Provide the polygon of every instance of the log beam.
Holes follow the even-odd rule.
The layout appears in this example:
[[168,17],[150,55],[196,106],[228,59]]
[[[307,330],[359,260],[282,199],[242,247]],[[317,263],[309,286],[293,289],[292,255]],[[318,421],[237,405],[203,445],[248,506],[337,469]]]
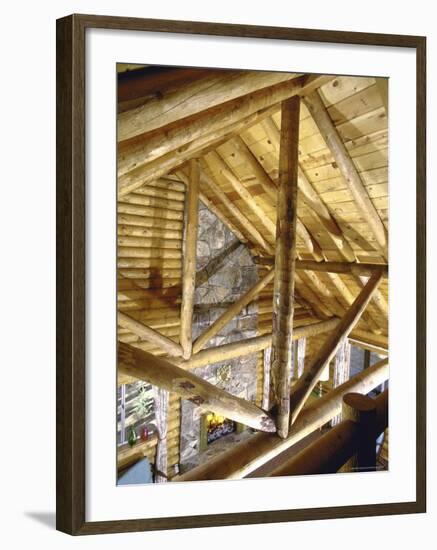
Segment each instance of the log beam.
[[224,205],[234,218],[238,220],[247,233],[267,254],[274,255],[275,253],[273,246],[269,243],[266,240],[252,223],[235,205],[227,196],[218,185],[214,182],[212,178],[203,171],[201,173],[201,184],[209,188],[212,193],[217,196],[222,203]]
[[[366,437],[366,429],[351,420],[347,420],[329,431],[312,444],[302,450],[298,454],[276,468],[269,476],[275,477],[280,476],[326,474],[335,473],[341,468],[341,472],[345,471],[341,466],[359,449],[363,436]],[[370,400],[371,404],[375,411],[375,422],[377,429],[383,431],[387,425],[387,396],[383,394],[374,399],[358,394],[347,394],[344,398],[345,400],[352,395],[356,395],[359,400],[365,398],[366,401]],[[376,455],[376,435],[371,444],[373,448],[373,455]]]
[[279,168],[279,178],[277,206],[276,248],[274,275],[273,304],[273,329],[271,371],[271,384],[274,401],[276,405],[276,426],[278,435],[283,438],[287,437],[288,433],[290,405],[290,384],[293,355],[292,340],[293,325],[296,248],[297,206],[297,183],[300,105],[300,98],[294,97],[283,102],[281,112],[282,127],[281,134]]
[[267,108],[295,95],[308,93],[310,89],[314,90],[326,81],[327,77],[310,77],[304,76],[271,86],[237,98],[192,116],[175,121],[172,125],[149,132],[121,143],[119,148],[118,161],[118,175],[120,176],[139,166],[154,160],[195,140],[213,132],[223,132],[223,128],[239,121],[263,109]]
[[260,291],[270,283],[274,276],[273,270],[271,270],[239,299],[234,303],[209,327],[197,338],[193,344],[193,353],[195,354],[199,352],[210,339],[221,331],[225,325],[229,322],[245,307],[256,298]]
[[224,479],[242,479],[301,440],[308,435],[328,422],[341,411],[343,396],[350,392],[356,392],[366,394],[388,379],[389,372],[388,361],[385,359],[375,364],[365,371],[353,377],[347,382],[305,407],[287,438],[283,439],[267,434],[257,434],[247,440],[241,442],[216,457],[180,476],[175,477],[172,481],[213,480]]
[[212,75],[187,84],[162,96],[154,98],[137,107],[121,113],[118,118],[118,141],[122,141],[157,129],[224,103],[267,87],[270,87],[283,82],[292,80],[300,75],[289,73],[252,71],[215,71]]
[[274,422],[268,414],[252,403],[232,395],[220,389],[191,373],[163,359],[142,350],[137,349],[127,344],[119,342],[118,347],[118,367],[123,374],[144,380],[155,386],[177,394],[182,398],[188,400],[198,406],[201,410],[206,412],[211,411],[258,430],[268,432],[275,432]]
[[[351,347],[348,338],[346,337],[342,339],[342,340],[337,351],[335,358],[333,378],[333,388],[335,388],[346,382],[350,377],[350,363]],[[342,421],[342,414],[340,413],[337,417],[333,418],[331,422],[332,427],[338,424]]]
[[198,203],[199,181],[199,165],[197,160],[194,159],[190,161],[190,184],[188,187],[186,198],[186,210],[185,235],[183,253],[182,301],[181,306],[180,341],[182,347],[184,359],[188,359],[191,355],[192,349],[192,321],[196,274],[196,255],[198,224]]
[[[311,260],[302,260],[296,259],[296,269],[301,270],[325,272],[351,274],[359,276],[364,276],[369,277],[376,271],[382,271],[383,277],[388,277],[388,264],[382,264],[357,263],[349,262],[343,262],[327,261],[319,262]],[[257,264],[270,266],[274,265],[274,258],[264,257],[255,257],[254,260]],[[363,280],[361,286],[364,286]]]
[[172,340],[124,313],[119,311],[117,317],[118,325],[129,330],[138,336],[156,345],[171,356],[182,356],[182,350],[181,346]]
[[[303,171],[299,166],[298,175],[299,186],[298,193],[298,200],[310,207],[317,218],[321,222],[342,255],[348,261],[355,261],[356,257],[354,252],[342,231],[324,203],[316,192]],[[275,123],[271,117],[266,117],[263,122],[263,126],[269,139],[272,143],[277,151],[279,151],[280,133]],[[250,161],[248,157],[245,158]]]
[[355,166],[321,99],[320,94],[316,91],[305,97],[305,103],[322,136],[327,144],[333,155],[339,168],[345,179],[358,207],[372,230],[378,243],[385,255],[387,246],[387,232],[383,224],[375,207],[372,202]]
[[357,297],[337,327],[325,342],[320,350],[312,359],[302,377],[294,387],[290,400],[290,406],[291,424],[295,422],[305,402],[318,381],[325,367],[331,360],[334,356],[343,338],[349,335],[349,334],[357,323],[382,279],[382,272],[376,271],[371,277],[365,287]]

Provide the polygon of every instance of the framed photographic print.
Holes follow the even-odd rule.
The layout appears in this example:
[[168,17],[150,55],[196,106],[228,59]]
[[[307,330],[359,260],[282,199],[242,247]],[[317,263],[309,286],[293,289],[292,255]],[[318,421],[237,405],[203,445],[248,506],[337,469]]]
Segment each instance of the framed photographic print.
[[77,15],[57,21],[57,529],[73,535],[425,512],[426,506],[425,387],[425,138],[426,134],[425,37]]

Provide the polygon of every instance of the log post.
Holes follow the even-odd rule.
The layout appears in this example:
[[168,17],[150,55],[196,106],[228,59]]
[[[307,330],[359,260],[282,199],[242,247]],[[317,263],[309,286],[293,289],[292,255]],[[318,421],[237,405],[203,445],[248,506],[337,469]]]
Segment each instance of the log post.
[[[346,337],[342,339],[335,357],[333,380],[333,388],[337,387],[349,380],[350,374],[350,361],[351,347],[348,338]],[[338,424],[342,421],[342,414],[337,415],[339,416],[333,418],[331,422],[331,426],[334,426]]]
[[123,373],[146,381],[155,386],[175,393],[181,397],[190,401],[196,405],[203,411],[207,412],[211,411],[261,431],[275,432],[274,422],[267,413],[252,403],[240,398],[236,397],[200,378],[189,371],[183,369],[163,359],[119,341],[118,348],[118,368]]
[[305,362],[306,346],[306,338],[302,337],[297,340],[297,351],[296,349],[297,368],[295,371],[296,378],[300,378],[304,371]]
[[306,400],[317,383],[324,368],[333,358],[343,338],[348,336],[358,321],[382,279],[382,273],[377,271],[371,277],[365,287],[357,297],[337,327],[325,342],[320,350],[313,358],[301,379],[296,383],[290,399],[291,421],[294,423]]
[[270,378],[271,356],[271,348],[270,346],[263,350],[263,387],[262,408],[265,410],[269,410],[270,406]]
[[359,393],[348,393],[343,398],[343,414],[347,420],[352,420],[358,424],[360,435],[356,454],[343,466],[342,471],[375,471],[376,467],[376,439],[377,435],[376,420],[376,404],[374,400],[367,396]]
[[275,270],[273,297],[273,326],[271,379],[274,398],[277,406],[276,426],[278,435],[283,438],[288,436],[290,405],[290,381],[292,365],[292,341],[294,302],[294,281],[296,252],[298,157],[300,102],[300,97],[294,97],[282,102],[281,113],[282,126],[281,133],[279,168],[279,180],[277,206],[276,251],[275,262]]
[[198,206],[199,184],[199,167],[198,160],[192,159],[190,162],[190,181],[187,192],[186,202],[185,239],[184,239],[183,262],[182,293],[180,335],[180,342],[182,347],[184,360],[190,358],[192,350],[192,320],[194,299],[196,272],[196,255],[198,224]]

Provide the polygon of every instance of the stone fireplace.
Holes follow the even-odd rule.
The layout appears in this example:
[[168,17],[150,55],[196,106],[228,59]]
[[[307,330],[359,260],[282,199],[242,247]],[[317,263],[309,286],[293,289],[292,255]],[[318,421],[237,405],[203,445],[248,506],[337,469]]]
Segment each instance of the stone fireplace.
[[[258,281],[258,270],[248,250],[218,218],[200,202],[199,213],[199,225],[197,249],[197,265],[195,303],[193,317],[193,338],[196,338],[226,310],[229,305],[238,299]],[[201,412],[198,407],[186,400],[181,401],[180,467],[182,472],[187,471],[252,432],[244,426],[224,419],[215,418],[208,413]],[[253,401],[256,395],[257,354],[253,354],[198,368],[192,371],[196,375],[236,396]],[[252,337],[257,335],[258,308],[256,304],[249,304],[216,336],[207,343],[205,348],[221,345]],[[217,424],[216,429],[211,425],[211,421]],[[208,428],[210,432],[208,442]]]

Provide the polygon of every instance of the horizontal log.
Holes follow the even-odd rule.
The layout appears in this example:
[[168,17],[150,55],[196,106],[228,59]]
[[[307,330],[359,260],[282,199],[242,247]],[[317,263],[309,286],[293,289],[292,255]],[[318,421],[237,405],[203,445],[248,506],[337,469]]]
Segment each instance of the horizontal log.
[[269,432],[275,432],[274,422],[268,414],[250,402],[234,396],[196,376],[189,371],[183,369],[165,360],[126,344],[118,343],[118,370],[127,376],[134,376],[166,390],[176,393],[199,407],[202,411],[207,412],[211,411],[258,430]]
[[[346,262],[324,261],[319,262],[311,260],[296,260],[296,269],[313,271],[337,273],[351,273],[355,275],[371,276],[374,271],[381,270],[384,278],[388,276],[388,264],[355,263],[351,262]],[[259,265],[274,265],[274,258],[266,257],[254,257],[254,261]]]
[[375,364],[304,408],[286,439],[281,439],[276,436],[268,434],[257,434],[244,441],[233,446],[230,450],[226,451],[182,475],[175,477],[173,481],[216,480],[225,479],[241,479],[257,469],[295,444],[328,422],[342,411],[342,397],[351,391],[366,394],[383,383],[388,378],[389,372],[388,361],[386,359]]
[[[201,367],[223,361],[232,359],[252,353],[256,353],[271,346],[272,336],[270,331],[268,334],[246,339],[241,341],[214,347],[201,351],[186,361],[179,357],[174,357],[168,358],[168,360],[184,369],[189,369]],[[297,327],[293,330],[293,340],[297,340],[300,338],[313,336],[333,330],[338,324],[340,320],[337,318],[333,318],[326,321],[319,322]],[[124,384],[126,380],[133,381],[132,377],[125,376],[119,372],[118,381],[118,385]],[[119,337],[123,342],[130,343],[137,342],[127,335],[124,335]],[[177,328],[174,333],[177,334]]]
[[[315,442],[306,447],[295,456],[286,461],[272,471],[269,475],[273,477],[283,476],[325,474],[335,473],[355,454],[361,438],[360,426],[352,420],[345,420],[323,435]],[[376,408],[376,436],[386,429],[388,421],[388,390],[381,394],[374,400]],[[374,447],[376,455],[376,440]]]
[[119,312],[117,318],[119,326],[130,330],[135,334],[158,346],[171,356],[182,356],[182,349],[180,345],[147,326],[137,321],[133,318],[124,313]]

